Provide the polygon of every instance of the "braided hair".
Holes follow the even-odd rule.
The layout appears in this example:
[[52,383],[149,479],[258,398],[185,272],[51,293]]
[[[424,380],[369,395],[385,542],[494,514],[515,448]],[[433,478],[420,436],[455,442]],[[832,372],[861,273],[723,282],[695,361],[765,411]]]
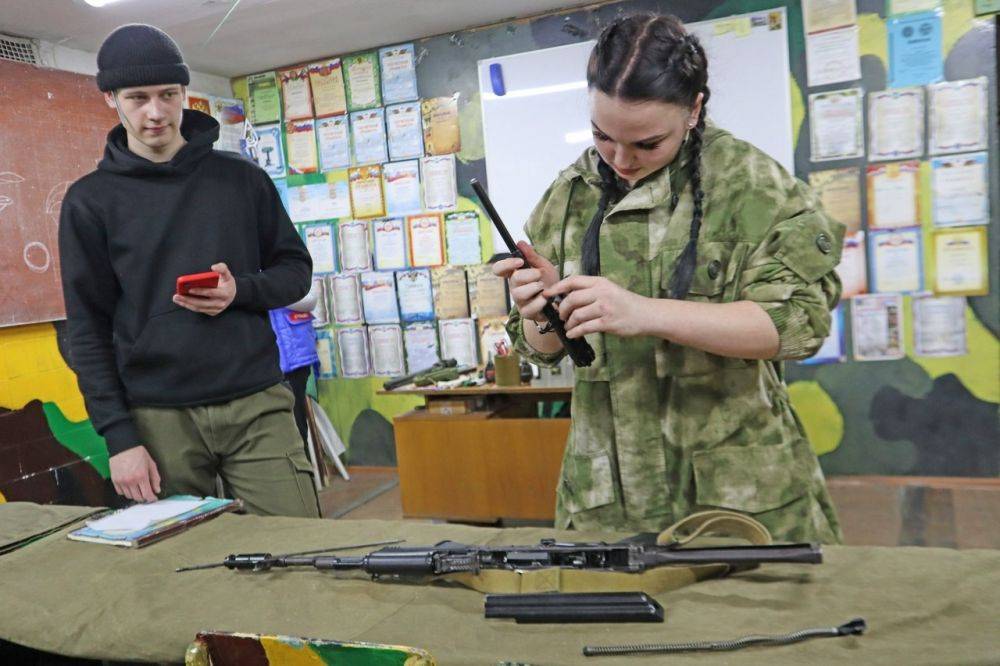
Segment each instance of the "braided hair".
[[[678,18],[664,15],[638,14],[615,21],[602,32],[590,56],[587,72],[588,88],[609,96],[631,101],[659,101],[693,109],[700,92],[703,96],[699,118],[685,140],[689,150],[688,174],[692,189],[694,201],[689,240],[679,258],[668,286],[668,297],[683,300],[689,291],[697,260],[697,242],[701,227],[704,197],[701,174],[701,154],[707,102],[710,96],[706,55],[698,39],[686,31]],[[601,195],[597,210],[583,237],[581,263],[585,274],[596,275],[600,269],[599,246],[599,231],[608,205],[619,193],[617,180],[611,168],[601,158],[598,167],[601,178]]]

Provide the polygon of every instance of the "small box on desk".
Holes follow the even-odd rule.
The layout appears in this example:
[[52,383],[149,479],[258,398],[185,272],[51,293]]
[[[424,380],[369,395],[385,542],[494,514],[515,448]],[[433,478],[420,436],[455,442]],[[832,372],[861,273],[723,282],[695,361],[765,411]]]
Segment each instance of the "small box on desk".
[[486,404],[485,397],[481,396],[474,396],[471,397],[437,398],[427,401],[427,409],[429,413],[441,415],[457,415],[466,414],[486,409]]

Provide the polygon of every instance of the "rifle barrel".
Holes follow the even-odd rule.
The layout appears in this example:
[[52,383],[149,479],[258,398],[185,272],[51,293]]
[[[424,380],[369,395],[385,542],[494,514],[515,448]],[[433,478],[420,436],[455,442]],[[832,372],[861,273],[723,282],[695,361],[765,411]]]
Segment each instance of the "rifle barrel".
[[516,244],[491,201],[486,191],[478,180],[474,178],[470,180],[470,184],[480,200],[488,216],[504,242],[512,253],[523,259],[522,255]]
[[818,545],[807,543],[781,545],[718,547],[683,549],[659,549],[645,552],[643,558],[647,566],[654,566],[674,564],[726,564],[730,565],[745,564],[789,563],[822,564],[822,553]]

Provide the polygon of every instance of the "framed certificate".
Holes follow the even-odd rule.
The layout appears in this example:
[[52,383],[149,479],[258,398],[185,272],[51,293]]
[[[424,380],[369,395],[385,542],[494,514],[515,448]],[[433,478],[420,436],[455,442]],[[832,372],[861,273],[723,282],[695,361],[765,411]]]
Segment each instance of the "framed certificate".
[[983,295],[989,292],[988,274],[987,231],[985,226],[934,231],[933,237],[934,293],[941,295]]
[[416,99],[418,96],[413,43],[379,48],[379,57],[383,99],[383,103],[387,104]]
[[281,85],[285,121],[311,119],[314,117],[313,111],[311,87],[308,66],[299,66],[285,69],[278,70],[277,74]]
[[382,183],[382,165],[369,165],[361,167],[349,169],[350,190],[353,215],[358,218],[367,218],[384,216],[386,212],[383,196]]
[[440,214],[424,214],[407,217],[407,228],[409,240],[409,262],[411,266],[438,266],[445,263],[442,229],[442,219]]
[[315,113],[317,117],[346,114],[347,110],[346,97],[342,63],[340,58],[331,58],[308,64],[309,77],[313,96]]

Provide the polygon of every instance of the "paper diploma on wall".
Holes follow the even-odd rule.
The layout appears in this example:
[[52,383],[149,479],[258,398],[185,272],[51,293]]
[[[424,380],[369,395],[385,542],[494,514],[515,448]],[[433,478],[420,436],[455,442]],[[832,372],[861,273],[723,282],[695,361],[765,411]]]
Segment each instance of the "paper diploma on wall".
[[903,358],[905,354],[903,340],[903,309],[902,294],[878,294],[854,297],[851,301],[852,336],[854,345],[854,359],[860,361],[889,360]]
[[437,266],[445,263],[442,232],[442,219],[440,214],[426,214],[407,217],[407,227],[410,249],[410,266]]
[[309,294],[316,296],[316,301],[311,313],[313,319],[312,323],[314,328],[322,328],[330,325],[330,310],[328,306],[327,280],[326,276],[314,276]]
[[395,272],[401,317],[406,322],[432,320],[434,316],[434,311],[430,273],[425,269],[401,271]]
[[285,127],[288,157],[288,169],[290,174],[306,174],[318,172],[318,157],[315,133],[315,121],[311,120],[291,121],[286,123]]
[[316,120],[320,170],[325,171],[346,168],[350,163],[350,142],[348,117],[344,116],[335,116]]
[[966,301],[965,297],[934,297],[925,295],[912,299],[915,355],[936,357],[961,356],[968,353],[966,319],[965,315]]
[[276,124],[253,127],[258,139],[256,150],[256,162],[271,178],[281,178],[286,177],[285,160],[281,126]]
[[492,273],[492,266],[484,264],[466,267],[469,290],[470,302],[473,315],[479,318],[483,318],[507,316],[509,312],[506,290],[506,281]]
[[934,158],[931,162],[932,172],[931,176],[934,217],[934,226],[943,227],[989,224],[988,160],[985,152]]
[[903,162],[867,166],[868,194],[868,209],[869,227],[873,229],[887,229],[919,225],[921,220],[919,205],[919,180],[920,166],[917,160]]
[[389,159],[394,160],[399,160],[422,157],[424,148],[420,106],[419,102],[409,102],[386,107],[385,114]]
[[368,330],[372,364],[372,374],[379,376],[397,376],[405,374],[404,354],[401,329],[395,324],[369,326]]
[[874,161],[879,160],[896,159],[921,156],[924,151],[924,90],[919,87],[910,87],[869,93],[868,101],[869,139],[869,159]]
[[847,168],[810,172],[809,177],[809,185],[819,194],[824,211],[834,219],[847,227],[846,233],[850,234],[861,230],[861,203],[860,170],[857,166]]
[[400,218],[387,218],[371,221],[375,267],[379,270],[391,270],[406,268],[406,244],[404,226],[404,221]]
[[836,271],[842,282],[842,291],[841,298],[844,299],[868,292],[865,235],[865,231],[856,231],[856,232],[845,235],[843,251],[841,261],[837,266]]
[[249,117],[252,125],[256,127],[264,124],[278,122],[281,118],[281,112],[279,87],[276,75],[273,71],[246,76],[249,101]]
[[923,286],[921,241],[922,237],[919,227],[886,231],[874,230],[870,232],[872,271],[872,287],[875,292],[896,292],[911,293],[920,291]]
[[938,294],[957,295],[983,295],[989,292],[987,248],[987,227],[976,227],[939,230],[934,233],[934,259],[935,281],[934,292]]
[[384,216],[386,212],[383,196],[382,183],[382,167],[378,164],[349,169],[349,177],[351,200],[353,213],[356,218],[367,218]]
[[338,225],[341,271],[367,270],[371,269],[371,256],[368,239],[368,225],[366,221],[360,220],[343,220]]
[[308,66],[302,66],[279,70],[277,73],[281,86],[284,109],[284,117],[286,121],[308,119],[313,119],[313,108]]
[[452,96],[426,99],[421,101],[425,151],[429,155],[442,155],[456,153],[461,150],[458,105],[458,93]]
[[422,158],[422,167],[424,194],[424,205],[427,210],[438,211],[453,210],[457,202],[457,187],[454,154]]
[[988,81],[986,77],[972,79],[944,82],[929,86],[930,110],[928,121],[930,140],[929,153],[936,154],[982,150],[987,149],[988,137],[988,118],[989,96],[987,87]]
[[400,162],[391,162],[384,165],[383,173],[386,213],[390,215],[403,215],[419,213],[422,209],[421,182],[419,174],[419,160],[414,160]]
[[340,357],[340,369],[342,377],[355,378],[370,376],[370,367],[368,337],[364,327],[359,326],[337,329],[337,345]]
[[806,35],[807,79],[809,86],[818,86],[841,82],[859,80],[861,76],[859,50],[859,29],[855,24],[847,27]]
[[311,87],[314,100],[315,113],[317,117],[344,114],[347,110],[342,64],[340,58],[332,58],[308,64]]
[[215,145],[215,149],[240,154],[242,150],[241,142],[245,134],[245,123],[246,119],[243,101],[233,98],[211,97],[213,117],[220,123],[220,133],[219,138]]
[[384,112],[382,108],[354,112],[350,114],[354,151],[354,164],[359,165],[381,163],[388,160],[384,122]]
[[859,87],[809,95],[811,147],[811,161],[837,160],[862,156],[864,151],[862,117],[862,102],[863,92]]
[[317,339],[317,352],[320,367],[319,374],[319,379],[331,379],[337,376],[335,347],[333,339],[332,332],[328,329],[325,329],[316,331]]
[[406,354],[407,367],[410,373],[417,372],[430,367],[439,361],[437,333],[436,326],[431,322],[415,322],[405,326],[403,334]]
[[304,224],[304,237],[305,243],[313,262],[313,274],[322,274],[336,272],[336,255],[333,226],[328,223]]
[[341,58],[345,68],[346,95],[348,107],[350,111],[382,106],[377,56],[373,51],[368,53],[358,54]]
[[391,104],[397,102],[416,99],[418,95],[413,43],[380,48],[379,54],[382,83],[383,104]]
[[360,274],[360,278],[365,321],[369,324],[381,324],[396,323],[400,322],[396,293],[394,275],[390,272],[371,271]]
[[435,313],[439,319],[469,318],[469,309],[465,270],[458,266],[440,266],[431,269],[432,287],[435,305]]
[[478,264],[482,262],[482,253],[480,243],[480,222],[478,214],[474,211],[461,211],[446,214],[445,222],[448,262],[455,265],[465,265]]
[[441,342],[441,355],[442,359],[452,358],[456,360],[459,367],[467,365],[477,365],[477,338],[474,320],[470,318],[439,320],[438,323]]
[[360,281],[357,273],[340,273],[330,277],[330,290],[333,307],[334,321],[339,325],[363,323],[362,307],[360,291]]

